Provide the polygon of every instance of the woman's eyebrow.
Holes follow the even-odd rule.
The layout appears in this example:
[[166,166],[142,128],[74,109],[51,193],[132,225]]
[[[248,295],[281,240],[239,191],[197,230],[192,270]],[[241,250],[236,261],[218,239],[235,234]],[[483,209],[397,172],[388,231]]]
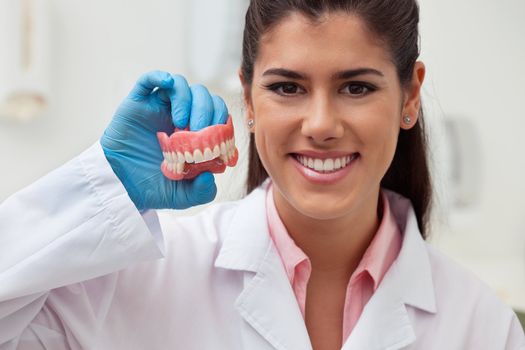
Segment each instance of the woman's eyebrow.
[[[379,76],[384,78],[384,74],[378,70],[371,68],[361,68],[346,70],[335,73],[332,77],[332,79],[342,80],[357,77],[355,76],[370,74]],[[292,70],[281,68],[272,68],[265,71],[262,75],[264,76],[275,75],[284,77],[292,79],[307,79],[307,75]]]
[[287,69],[281,68],[273,68],[266,70],[262,75],[262,76],[275,75],[293,79],[306,79],[306,76],[298,72]]
[[379,76],[384,77],[384,74],[378,70],[371,68],[359,68],[355,69],[347,70],[335,73],[332,77],[334,79],[343,80],[353,78],[357,76],[362,75],[370,74]]

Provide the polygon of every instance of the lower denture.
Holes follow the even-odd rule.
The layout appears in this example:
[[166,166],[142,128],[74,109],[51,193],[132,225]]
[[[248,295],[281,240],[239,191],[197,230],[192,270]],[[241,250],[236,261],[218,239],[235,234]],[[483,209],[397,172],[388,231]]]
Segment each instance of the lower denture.
[[[215,173],[223,173],[228,165],[232,167],[236,165],[238,158],[238,151],[234,144],[234,133],[232,119],[229,114],[226,124],[213,125],[201,130],[193,132],[186,130],[175,129],[175,132],[170,136],[163,132],[158,132],[157,137],[162,150],[167,155],[161,165],[161,171],[168,179],[175,180],[190,179],[205,171],[209,171]],[[214,159],[198,163],[182,163],[183,168],[183,172],[177,172],[177,163],[180,162],[180,157],[189,154],[193,158],[195,151],[199,149],[203,157],[207,147],[212,153],[217,145],[220,152],[219,157],[215,157]],[[232,140],[231,148],[226,147],[226,156],[223,156],[221,148],[221,142],[227,143],[226,140]],[[177,156],[177,162],[172,162],[170,152],[174,152]]]

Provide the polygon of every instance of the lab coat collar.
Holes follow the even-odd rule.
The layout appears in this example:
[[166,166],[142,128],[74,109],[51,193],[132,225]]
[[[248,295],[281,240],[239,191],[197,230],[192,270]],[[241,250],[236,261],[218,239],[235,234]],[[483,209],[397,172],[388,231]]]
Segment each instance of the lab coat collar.
[[[307,331],[283,265],[270,238],[265,209],[265,192],[270,183],[266,182],[242,200],[233,218],[214,266],[222,268],[247,271],[244,289],[238,298],[235,306],[243,318],[263,337],[277,349],[311,349]],[[437,312],[430,263],[426,247],[418,229],[416,216],[409,200],[391,191],[385,191],[389,200],[393,214],[403,236],[403,244],[399,254],[376,291],[366,306],[352,333],[343,346],[342,350],[365,349],[375,350],[384,349],[399,349],[415,341],[415,334],[407,310],[407,305],[431,313]]]
[[395,219],[403,235],[403,241],[401,250],[397,258],[393,263],[376,291],[365,307],[358,322],[341,350],[367,349],[372,350],[387,349],[391,350],[403,348],[415,341],[416,337],[407,309],[407,305],[431,313],[436,313],[435,295],[430,263],[425,243],[420,234],[417,224],[417,220],[410,201],[396,193],[389,191],[385,191],[389,200]]
[[405,304],[410,305],[419,309],[432,313],[437,311],[436,306],[434,285],[432,278],[432,272],[426,244],[422,237],[418,227],[417,219],[411,203],[408,199],[392,191],[384,190],[387,195],[394,216],[400,230],[403,234],[403,243],[399,254],[393,265],[392,274],[396,274],[395,278],[400,290],[399,292]]
[[239,313],[251,327],[243,330],[243,348],[249,349],[256,348],[261,348],[260,343],[262,338],[267,341],[266,346],[281,350],[290,349],[300,349],[305,350],[312,349],[304,321],[294,293],[287,277],[285,270],[274,245],[270,238],[266,216],[265,203],[265,197],[268,181],[260,187],[255,190],[243,200],[232,220],[221,250],[215,262],[215,267],[246,271],[244,278],[244,288],[234,304]]
[[265,195],[267,187],[270,183],[267,181],[254,190],[239,203],[239,206],[232,219],[228,229],[221,249],[215,263],[215,267],[238,270],[257,272],[258,268],[267,252],[271,242],[266,214],[265,203]]

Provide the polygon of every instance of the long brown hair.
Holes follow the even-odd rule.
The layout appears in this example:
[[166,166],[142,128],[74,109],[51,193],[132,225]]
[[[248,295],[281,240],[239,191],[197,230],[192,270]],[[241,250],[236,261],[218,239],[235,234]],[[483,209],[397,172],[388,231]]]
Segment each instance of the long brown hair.
[[[246,15],[243,43],[241,71],[246,85],[250,86],[252,82],[254,65],[258,52],[260,39],[262,35],[293,12],[298,12],[313,20],[317,20],[326,13],[341,11],[359,16],[371,32],[381,39],[391,54],[391,58],[396,67],[399,80],[402,87],[406,87],[410,84],[416,61],[419,56],[419,8],[416,0],[251,0]],[[392,190],[410,199],[416,213],[419,229],[424,239],[427,235],[428,223],[432,193],[432,189],[427,157],[427,140],[424,125],[422,107],[419,112],[418,122],[409,130],[400,130],[394,158],[381,183],[382,187]],[[250,134],[247,187],[248,193],[260,185],[268,176],[256,150],[254,135]]]

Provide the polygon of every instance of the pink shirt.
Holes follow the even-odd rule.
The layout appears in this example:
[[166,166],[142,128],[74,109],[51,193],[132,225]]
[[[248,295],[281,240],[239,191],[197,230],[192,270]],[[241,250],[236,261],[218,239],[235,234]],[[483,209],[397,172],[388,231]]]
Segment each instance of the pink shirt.
[[[379,285],[385,274],[397,256],[401,248],[401,235],[390,209],[389,203],[385,194],[381,191],[383,206],[383,216],[378,230],[371,243],[365,252],[358,266],[351,276],[347,288],[345,300],[343,320],[343,343],[351,333],[359,318],[365,306]],[[274,201],[272,188],[273,184],[267,188],[266,208],[270,234],[282,261],[304,318],[307,286],[311,271],[311,264],[309,259],[305,254],[295,243],[288,233],[277,212]]]

